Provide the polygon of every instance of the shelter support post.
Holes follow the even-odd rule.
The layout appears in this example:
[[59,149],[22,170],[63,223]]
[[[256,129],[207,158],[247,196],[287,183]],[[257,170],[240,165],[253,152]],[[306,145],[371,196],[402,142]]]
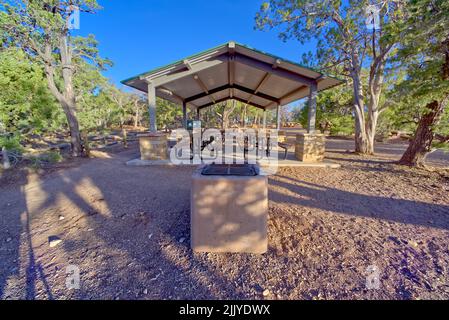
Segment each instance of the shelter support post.
[[187,103],[184,101],[183,100],[182,106],[183,118],[183,122],[182,124],[184,129],[187,129]]
[[317,100],[317,83],[315,80],[310,86],[309,99],[308,122],[307,133],[302,133],[298,134],[296,138],[295,151],[295,155],[296,159],[305,162],[320,162],[324,160],[325,150],[325,136],[322,134],[316,132],[316,122]]
[[263,129],[266,129],[267,111],[264,109],[263,114]]
[[148,98],[149,118],[149,131],[153,133],[157,132],[156,117],[156,89],[153,83],[149,82],[148,85],[148,92],[147,94]]
[[200,108],[197,108],[196,120],[198,120],[199,122],[200,118]]
[[286,132],[283,130],[281,130],[282,124],[282,106],[279,104],[277,104],[276,113],[276,126],[278,138],[278,142],[283,143],[287,142],[286,141]]
[[308,104],[309,102],[308,119],[308,127],[307,129],[309,134],[313,134],[315,132],[316,126],[316,121],[317,101],[317,82],[313,82],[311,86],[309,88],[309,99]]
[[281,108],[280,104],[277,104],[276,107],[276,129],[279,130],[280,130],[281,126]]
[[152,82],[148,82],[148,91],[147,95],[148,99],[149,121],[149,132],[147,133],[138,135],[140,148],[141,160],[145,161],[158,160],[168,160],[168,142],[167,135],[162,133],[157,133],[156,114],[157,101],[156,98],[156,88]]

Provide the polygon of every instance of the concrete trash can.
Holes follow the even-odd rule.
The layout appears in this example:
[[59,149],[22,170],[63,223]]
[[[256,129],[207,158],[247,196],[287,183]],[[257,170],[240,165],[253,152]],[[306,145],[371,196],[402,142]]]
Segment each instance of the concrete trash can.
[[198,168],[193,175],[192,179],[191,204],[191,244],[194,252],[231,253],[248,253],[261,254],[266,252],[268,247],[267,230],[268,204],[268,180],[266,176],[259,175],[257,167],[249,165],[209,165]]

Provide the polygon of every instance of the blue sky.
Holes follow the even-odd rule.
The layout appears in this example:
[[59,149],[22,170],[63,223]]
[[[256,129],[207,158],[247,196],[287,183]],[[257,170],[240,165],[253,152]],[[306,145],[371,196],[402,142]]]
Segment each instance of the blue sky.
[[276,31],[254,31],[254,18],[262,2],[261,0],[191,0],[187,1],[173,0],[98,0],[103,9],[95,14],[81,14],[80,29],[77,33],[84,35],[91,33],[95,35],[100,44],[100,54],[114,61],[114,66],[104,73],[108,77],[117,84],[122,80],[163,65],[167,64],[226,42],[233,40],[287,59],[299,62],[303,52],[315,49],[310,46],[304,47],[294,40],[284,43],[278,39]]

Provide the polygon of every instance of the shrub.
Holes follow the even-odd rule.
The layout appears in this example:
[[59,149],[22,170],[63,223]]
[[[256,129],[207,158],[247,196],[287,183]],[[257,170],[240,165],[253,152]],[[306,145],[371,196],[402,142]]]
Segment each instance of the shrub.
[[49,151],[44,153],[37,156],[33,156],[28,159],[31,161],[31,166],[36,169],[41,167],[46,164],[56,163],[61,162],[63,158],[62,157],[59,152],[55,151]]
[[6,150],[18,153],[22,153],[23,149],[22,145],[20,143],[20,137],[16,135],[14,136],[0,136],[0,150],[4,147]]

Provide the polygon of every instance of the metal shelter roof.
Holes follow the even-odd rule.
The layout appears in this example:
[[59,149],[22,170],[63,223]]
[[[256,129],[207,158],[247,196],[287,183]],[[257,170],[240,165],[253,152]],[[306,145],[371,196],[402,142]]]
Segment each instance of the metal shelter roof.
[[265,110],[274,108],[278,105],[285,105],[309,95],[309,87],[316,82],[318,91],[322,91],[343,83],[342,80],[329,76],[301,65],[261,51],[233,42],[232,41],[165,66],[139,75],[121,82],[142,92],[147,92],[149,82],[156,88],[156,96],[177,103],[185,103],[195,109],[201,109],[229,99],[234,99]]

